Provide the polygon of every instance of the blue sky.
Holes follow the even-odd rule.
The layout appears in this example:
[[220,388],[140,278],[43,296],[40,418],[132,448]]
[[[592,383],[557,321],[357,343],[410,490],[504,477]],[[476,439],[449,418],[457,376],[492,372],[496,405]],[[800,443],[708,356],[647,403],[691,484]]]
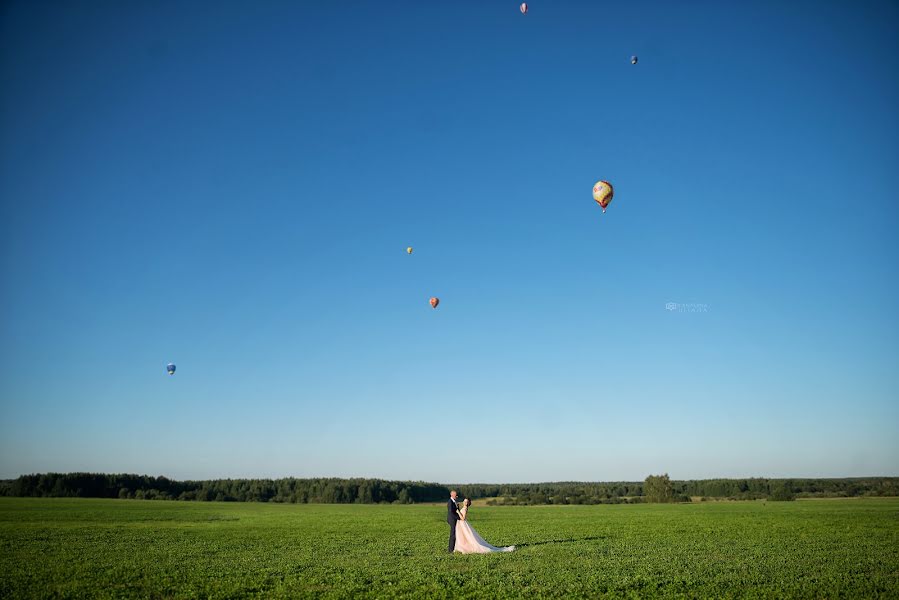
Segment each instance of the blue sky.
[[[440,481],[636,480],[661,471],[674,477],[899,475],[899,210],[895,199],[899,183],[899,6],[890,2],[533,2],[523,17],[514,2],[270,2],[259,3],[89,2],[6,2],[0,10],[0,437],[0,478],[47,471],[139,472],[180,478],[310,476],[363,476]],[[591,198],[591,186],[600,178],[615,184],[615,200],[603,216]],[[704,312],[666,311],[668,303],[704,305]]]

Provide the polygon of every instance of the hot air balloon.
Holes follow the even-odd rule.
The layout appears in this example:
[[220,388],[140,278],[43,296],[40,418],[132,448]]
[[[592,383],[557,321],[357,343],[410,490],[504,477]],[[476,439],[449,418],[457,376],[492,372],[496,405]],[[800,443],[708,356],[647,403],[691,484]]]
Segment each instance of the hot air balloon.
[[436,309],[439,304],[440,300],[436,297],[432,297],[429,302],[432,307],[432,308]]
[[413,248],[411,247],[407,247],[406,251],[408,252],[406,253],[411,255],[413,252]]
[[600,180],[593,186],[593,195],[594,199],[600,206],[604,212],[605,212],[613,197],[614,193],[612,185],[606,181]]
[[520,10],[522,14],[526,14],[528,10],[528,6],[527,3],[523,2],[520,6]]
[[638,58],[635,54],[634,56],[631,56],[631,63],[632,65],[636,65],[638,62]]
[[176,368],[175,364],[171,363],[169,363],[166,368],[168,373],[170,376],[175,374]]

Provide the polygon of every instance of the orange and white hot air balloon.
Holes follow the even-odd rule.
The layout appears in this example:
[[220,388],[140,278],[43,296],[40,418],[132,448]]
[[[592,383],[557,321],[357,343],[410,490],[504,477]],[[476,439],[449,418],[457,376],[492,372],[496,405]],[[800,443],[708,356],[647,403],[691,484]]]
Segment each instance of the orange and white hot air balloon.
[[520,10],[523,15],[526,14],[527,14],[528,8],[528,7],[527,3],[523,2],[520,6]]
[[593,197],[604,213],[612,200],[614,193],[613,187],[608,181],[600,180],[593,187]]
[[436,309],[440,302],[439,298],[435,297],[431,297],[429,302],[432,308]]

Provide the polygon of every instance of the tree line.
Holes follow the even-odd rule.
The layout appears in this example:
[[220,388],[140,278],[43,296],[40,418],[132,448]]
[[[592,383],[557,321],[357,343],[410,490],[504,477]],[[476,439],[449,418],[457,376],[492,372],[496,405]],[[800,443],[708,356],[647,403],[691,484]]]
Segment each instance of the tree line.
[[448,496],[448,488],[439,484],[356,478],[352,479],[324,478],[299,479],[295,478],[269,479],[228,479],[193,481],[177,481],[162,477],[127,474],[61,473],[22,475],[14,480],[0,482],[0,495],[26,497],[78,497],[204,501],[270,502],[295,503],[409,503],[438,501]]
[[565,482],[518,484],[463,484],[452,486],[434,483],[357,478],[349,479],[330,478],[228,479],[193,481],[178,481],[162,477],[129,474],[48,473],[23,475],[13,480],[0,481],[0,495],[23,497],[79,497],[200,501],[278,502],[287,503],[395,503],[404,504],[445,501],[451,488],[458,490],[461,496],[474,499],[489,498],[488,503],[501,505],[576,504],[608,504],[646,502],[679,502],[710,499],[750,500],[755,499],[783,500],[817,497],[899,496],[899,478],[883,477],[827,479],[780,479],[758,478],[738,479],[672,480],[666,475],[651,475],[642,482]]
[[786,501],[798,498],[882,496],[899,496],[899,477],[792,479],[754,478],[735,479],[672,480],[665,474],[648,476],[643,482],[623,482],[593,483],[573,482],[487,486],[459,486],[463,494],[472,490],[474,498],[485,497],[492,498],[488,503],[522,505],[547,504],[608,504],[643,502],[684,502],[710,500],[765,500]]

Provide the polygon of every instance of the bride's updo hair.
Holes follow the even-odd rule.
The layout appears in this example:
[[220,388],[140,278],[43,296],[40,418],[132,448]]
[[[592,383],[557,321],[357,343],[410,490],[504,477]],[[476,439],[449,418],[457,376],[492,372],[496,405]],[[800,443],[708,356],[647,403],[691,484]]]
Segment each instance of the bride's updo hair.
[[471,505],[471,501],[470,498],[466,498],[464,501],[465,506],[469,506]]

